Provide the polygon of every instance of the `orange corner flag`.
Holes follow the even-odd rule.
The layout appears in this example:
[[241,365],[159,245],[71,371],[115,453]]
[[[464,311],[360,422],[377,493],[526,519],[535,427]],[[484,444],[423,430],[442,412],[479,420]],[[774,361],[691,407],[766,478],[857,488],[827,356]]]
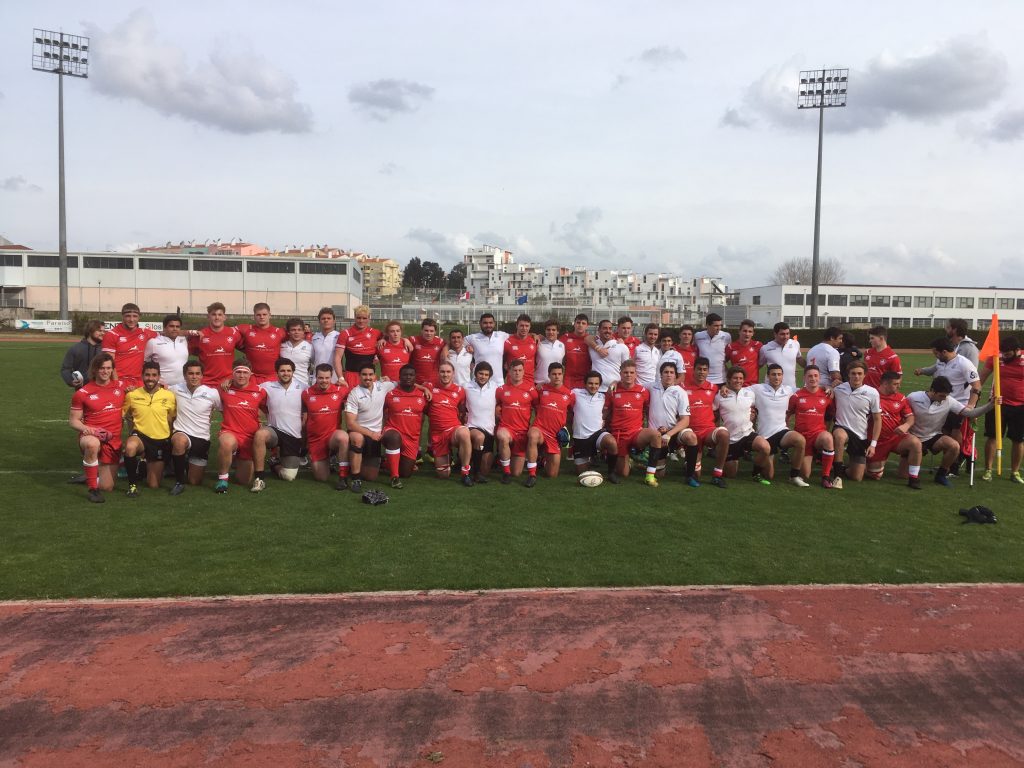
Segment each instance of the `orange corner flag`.
[[983,345],[979,351],[979,358],[982,362],[999,356],[999,328],[998,315],[992,315],[992,322],[987,336]]

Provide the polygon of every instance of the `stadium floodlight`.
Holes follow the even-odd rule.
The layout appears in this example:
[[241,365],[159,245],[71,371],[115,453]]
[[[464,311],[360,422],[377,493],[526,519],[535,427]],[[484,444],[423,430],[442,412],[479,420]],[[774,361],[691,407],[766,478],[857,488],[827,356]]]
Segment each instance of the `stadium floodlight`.
[[818,323],[819,261],[821,199],[823,127],[824,113],[825,108],[846,107],[849,69],[841,68],[825,68],[800,72],[798,88],[798,109],[818,109],[819,116],[816,194],[812,267],[810,326],[815,329]]
[[63,98],[63,76],[87,78],[89,65],[89,38],[34,28],[33,41],[32,68],[37,71],[58,75],[58,162],[59,273],[59,295],[60,319],[69,320],[68,294],[65,184]]

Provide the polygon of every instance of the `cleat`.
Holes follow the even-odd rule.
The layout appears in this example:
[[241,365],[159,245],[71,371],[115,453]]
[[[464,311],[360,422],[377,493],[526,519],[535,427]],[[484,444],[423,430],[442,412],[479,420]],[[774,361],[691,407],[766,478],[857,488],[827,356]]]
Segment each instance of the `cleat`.
[[80,474],[69,479],[67,484],[71,484],[86,485],[86,478],[84,474]]
[[220,494],[226,494],[228,491],[228,480],[218,480],[214,487],[214,492]]
[[487,476],[480,473],[477,473],[474,479],[476,484],[485,484],[489,482]]
[[474,479],[469,475],[467,474],[462,476],[461,481],[462,485],[466,487],[472,487],[474,484]]
[[339,491],[343,491],[348,490],[349,487],[348,478],[339,476],[335,485],[335,490]]
[[103,495],[98,488],[96,489],[89,489],[87,494],[87,498],[89,502],[94,503],[104,503],[105,499]]
[[768,480],[759,474],[755,474],[751,477],[753,481],[763,486],[769,486],[772,484],[770,480]]
[[701,485],[700,481],[698,480],[696,476],[691,475],[687,477],[686,484],[692,488],[699,488]]
[[945,474],[936,474],[933,479],[935,483],[943,486],[949,488],[953,485],[949,477]]
[[795,477],[791,477],[789,481],[792,484],[798,487],[809,487],[809,483],[807,483],[800,475]]
[[1024,484],[1024,478],[1022,476],[1020,471],[1014,471],[1011,475],[1011,481],[1018,484]]
[[349,488],[353,493],[361,493],[362,487],[362,480],[358,478],[350,479]]
[[390,487],[393,489],[403,489],[403,484],[400,478],[396,476],[390,479]]
[[647,473],[644,478],[643,483],[650,487],[658,487],[659,484],[655,476],[652,474]]
[[622,480],[621,476],[613,472],[613,473],[609,474],[608,479],[610,483],[615,484],[621,484]]
[[126,493],[127,498],[136,498],[140,495],[136,484],[130,484]]
[[908,488],[916,490],[921,490],[922,487],[920,481],[920,477],[913,477],[908,479],[907,486]]
[[506,485],[511,483],[511,474],[506,472],[502,474],[501,483]]
[[118,470],[117,475],[117,479],[127,479],[128,475],[127,476],[127,471],[123,465],[121,465]]
[[536,484],[536,476],[530,474],[525,481],[524,486],[528,488],[533,488]]
[[723,489],[726,487],[726,482],[724,477],[713,476],[711,480],[711,484],[716,487]]
[[250,493],[257,493],[261,492],[266,489],[266,485],[265,481],[261,478],[257,477],[258,478],[254,478],[253,482],[250,488]]
[[993,476],[991,469],[986,469],[982,475],[980,479],[987,482],[991,481]]
[[185,485],[181,483],[175,483],[170,492],[170,496],[177,496],[181,494],[185,491]]
[[843,487],[842,477],[836,477],[831,479],[833,489],[841,490]]
[[832,481],[827,477],[823,477],[821,480],[821,487],[825,489],[833,489],[834,487]]

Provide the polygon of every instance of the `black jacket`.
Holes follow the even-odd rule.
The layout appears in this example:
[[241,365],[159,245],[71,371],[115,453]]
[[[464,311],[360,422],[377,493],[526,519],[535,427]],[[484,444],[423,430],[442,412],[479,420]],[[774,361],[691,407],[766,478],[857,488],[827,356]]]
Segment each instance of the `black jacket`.
[[77,371],[81,373],[83,378],[87,380],[89,367],[92,360],[103,349],[101,344],[92,344],[85,338],[71,346],[66,353],[62,364],[61,373],[62,378],[68,386],[75,386],[72,382],[72,372]]

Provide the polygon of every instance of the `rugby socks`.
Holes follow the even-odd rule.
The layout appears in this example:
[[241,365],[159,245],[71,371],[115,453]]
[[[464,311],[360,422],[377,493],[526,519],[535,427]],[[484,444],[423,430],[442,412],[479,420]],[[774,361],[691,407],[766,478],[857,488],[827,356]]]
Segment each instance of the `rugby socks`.
[[350,465],[348,461],[343,461],[339,462],[338,471],[338,476],[342,478],[348,477]]
[[919,477],[921,466],[919,465],[908,465],[908,478],[915,479]]
[[845,474],[845,465],[840,461],[834,461],[832,471],[831,477],[834,479],[843,477]]
[[219,473],[218,476],[218,481],[225,481],[225,482],[229,480],[229,473]]
[[646,474],[653,477],[655,475],[657,467],[648,465],[646,468]]
[[724,475],[724,469],[717,466],[713,468],[713,476],[721,479]]
[[527,470],[529,476],[536,476],[537,472],[537,462],[527,462],[526,466]]
[[83,461],[83,471],[86,478],[86,484],[89,490],[98,490],[98,471],[99,463],[98,461],[91,463]]
[[790,479],[795,478],[800,476],[800,470],[797,468],[791,468],[789,473]]
[[266,478],[266,474],[267,474],[265,470],[260,470],[262,471],[257,471],[253,474],[255,474],[255,478],[258,479],[262,480]]
[[391,477],[395,478],[399,477],[399,469],[401,453],[401,448],[397,449],[386,449],[385,453],[386,463]]
[[176,455],[172,454],[172,464],[176,483],[184,485],[186,483],[187,475],[187,455],[183,453],[180,455]]
[[124,464],[126,471],[129,484],[136,484],[140,481],[138,476],[140,460],[138,456],[124,456]]
[[481,465],[483,453],[484,453],[482,445],[481,447],[473,447],[472,451],[471,466],[476,467],[478,472]]
[[463,477],[470,475],[472,469],[471,465],[463,465],[461,468],[461,473]]
[[510,459],[499,459],[499,463],[501,467],[503,474],[510,475]]
[[835,451],[827,451],[823,450],[821,459],[822,465],[821,473],[822,477],[826,478],[831,476],[832,468],[834,463],[835,455]]
[[687,471],[690,476],[695,476],[697,472],[697,461],[699,453],[698,446],[694,445],[693,446],[687,445],[684,448],[684,456],[687,466]]

